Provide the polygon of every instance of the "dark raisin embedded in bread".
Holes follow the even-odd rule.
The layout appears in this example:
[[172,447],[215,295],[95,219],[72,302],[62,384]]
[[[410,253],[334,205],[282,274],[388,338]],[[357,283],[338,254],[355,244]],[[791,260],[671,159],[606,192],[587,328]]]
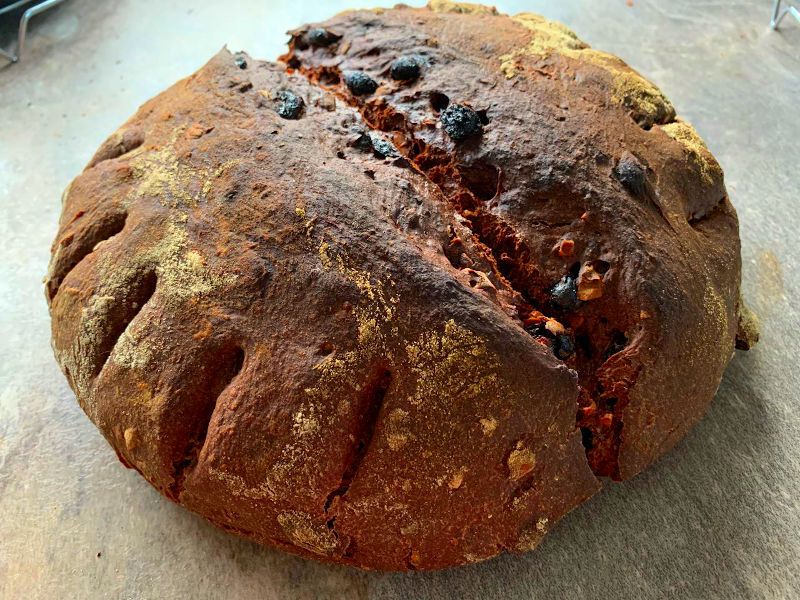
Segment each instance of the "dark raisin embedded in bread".
[[300,117],[304,108],[304,103],[303,99],[292,92],[287,90],[281,90],[276,94],[277,106],[277,111],[280,116],[285,119],[296,119]]
[[551,290],[551,300],[553,304],[562,309],[569,310],[575,310],[580,307],[580,302],[578,298],[578,292],[575,278],[566,274],[562,279],[553,286]]
[[[589,48],[565,27],[529,13],[508,18],[487,7],[435,0],[425,9],[349,11],[313,28],[297,29],[282,63],[265,63],[222,51],[198,72],[148,102],[104,144],[67,190],[46,284],[55,354],[82,407],[126,464],[138,471],[164,495],[231,532],[313,559],[377,569],[436,569],[532,549],[559,519],[599,490],[601,480],[631,478],[672,447],[705,412],[735,346],[750,347],[758,335],[739,295],[740,259],[736,215],[726,195],[719,164],[659,90],[613,56]],[[421,57],[419,74],[403,57]]]
[[561,334],[555,337],[553,344],[554,353],[559,358],[563,360],[569,359],[574,354],[574,345],[570,336]]
[[637,196],[643,195],[645,191],[646,181],[646,176],[644,166],[631,154],[627,151],[620,159],[615,169],[615,174],[621,183],[633,194]]
[[337,41],[341,37],[323,28],[311,28],[306,35],[307,42],[312,46],[321,47],[325,47],[330,45]]
[[361,71],[354,71],[345,74],[344,79],[346,85],[353,95],[359,96],[373,94],[376,90],[378,86],[377,82],[367,74]]
[[473,136],[479,135],[482,131],[482,124],[477,112],[467,106],[459,104],[451,104],[440,114],[440,120],[445,131],[454,141],[461,141]]
[[395,146],[390,142],[384,139],[377,134],[374,133],[370,133],[371,145],[376,155],[382,157],[397,157],[399,154]]
[[403,56],[396,59],[391,65],[390,70],[390,74],[393,79],[400,81],[409,81],[419,78],[421,69],[419,57],[411,55],[412,56]]

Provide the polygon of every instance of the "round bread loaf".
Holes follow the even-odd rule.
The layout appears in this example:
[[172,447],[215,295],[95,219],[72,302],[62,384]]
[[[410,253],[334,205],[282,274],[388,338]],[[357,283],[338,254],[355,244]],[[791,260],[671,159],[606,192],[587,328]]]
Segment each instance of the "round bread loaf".
[[740,258],[736,215],[723,186],[721,169],[690,125],[680,120],[664,94],[615,57],[589,48],[565,27],[533,15],[501,16],[492,8],[437,1],[423,9],[356,11],[292,32],[289,52],[275,65],[223,50],[199,71],[145,104],[100,150],[67,190],[46,287],[56,356],[82,407],[124,461],[171,499],[231,532],[308,557],[369,568],[396,570],[442,568],[533,548],[555,522],[598,490],[602,478],[631,478],[675,444],[702,415],[713,397],[738,337]]

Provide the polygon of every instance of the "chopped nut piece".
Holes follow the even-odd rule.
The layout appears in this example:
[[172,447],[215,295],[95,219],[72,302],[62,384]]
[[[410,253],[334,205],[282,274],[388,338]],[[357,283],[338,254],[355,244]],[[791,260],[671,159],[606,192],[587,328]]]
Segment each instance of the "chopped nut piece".
[[335,111],[336,109],[336,100],[334,95],[330,93],[325,93],[322,97],[317,100],[317,105],[321,108],[330,112]]
[[185,133],[186,138],[193,138],[195,139],[201,137],[206,131],[205,127],[198,123],[194,123],[188,127]]
[[612,425],[613,421],[613,413],[608,412],[602,415],[599,420],[601,425],[605,427],[609,427]]
[[421,561],[419,553],[417,550],[412,550],[409,557],[409,564],[414,567],[417,567],[420,563]]
[[560,335],[565,333],[565,327],[561,323],[554,319],[548,319],[545,324],[545,329],[554,335]]
[[556,251],[560,257],[570,257],[573,255],[575,247],[575,242],[571,239],[563,239],[556,245]]
[[464,478],[466,471],[466,467],[462,467],[457,473],[455,473],[448,483],[448,487],[453,490],[459,489],[463,485]]
[[578,289],[577,294],[579,300],[584,301],[588,301],[597,299],[603,296],[603,278],[601,274],[597,273],[592,265],[587,263],[581,269],[578,277],[577,286]]
[[531,472],[535,468],[536,460],[534,453],[530,449],[525,447],[522,441],[518,441],[515,448],[510,454],[507,460],[507,464],[510,472],[511,479],[516,480],[520,479]]
[[492,435],[497,427],[498,423],[495,418],[490,417],[488,418],[481,418],[479,421],[484,435],[488,437]]
[[137,432],[135,428],[127,428],[124,432],[124,439],[126,447],[129,451],[133,451],[138,445],[138,437]]
[[533,310],[525,316],[523,320],[523,325],[526,327],[530,326],[539,325],[548,319],[540,312],[536,310]]

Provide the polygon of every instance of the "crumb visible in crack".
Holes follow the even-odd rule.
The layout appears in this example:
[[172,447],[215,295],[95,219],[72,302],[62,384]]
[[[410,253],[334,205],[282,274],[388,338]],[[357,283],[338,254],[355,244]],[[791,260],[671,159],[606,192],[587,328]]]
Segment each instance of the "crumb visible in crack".
[[[490,259],[492,273],[487,273],[491,283],[494,277],[519,295],[518,310],[521,322],[533,338],[578,372],[580,393],[575,426],[581,428],[590,465],[597,475],[614,475],[618,471],[617,461],[622,423],[618,416],[627,401],[626,391],[636,379],[638,368],[624,361],[620,371],[610,370],[604,374],[601,359],[609,344],[612,327],[607,320],[600,324],[589,303],[604,296],[604,275],[611,266],[604,261],[573,262],[567,275],[553,285],[545,280],[538,265],[530,259],[535,253],[512,226],[490,211],[489,201],[501,192],[500,171],[491,164],[460,164],[451,152],[429,145],[418,136],[404,114],[396,110],[382,97],[361,103],[343,94],[343,99],[358,109],[370,130],[391,133],[400,153],[412,168],[438,187],[453,208],[460,223],[473,233],[472,243],[483,250]],[[482,279],[463,250],[463,240],[453,233],[444,252],[451,264],[466,273],[473,288],[490,289],[479,284]],[[432,109],[440,113],[440,123],[445,112],[458,109],[445,94],[434,92],[429,95]],[[570,237],[564,237],[553,249],[564,260],[577,254],[577,243]],[[332,67],[305,67],[301,71],[313,83]],[[608,403],[612,399],[603,390],[603,384],[620,390],[619,405],[615,408]],[[485,120],[474,110],[476,125],[482,128]],[[558,318],[547,317],[539,310],[552,309]],[[612,415],[611,426],[604,426],[608,419],[599,420],[606,412]],[[365,146],[372,136],[362,131],[360,137]],[[587,211],[580,216],[584,223],[591,218]],[[617,381],[610,380],[616,373],[622,373]],[[577,313],[585,307],[589,314]]]
[[147,271],[132,284],[124,300],[119,302],[113,297],[108,297],[114,310],[108,308],[104,311],[107,316],[105,335],[103,339],[99,341],[98,346],[100,351],[94,372],[95,376],[99,374],[105,366],[112,352],[131,323],[144,307],[156,291],[157,279],[155,271]]
[[738,319],[735,345],[736,349],[743,350],[750,350],[759,340],[759,321],[758,317],[745,303],[740,294],[738,306]]
[[309,514],[299,511],[287,511],[278,515],[277,521],[291,542],[300,547],[319,555],[332,555],[339,546],[339,541],[334,531],[330,530],[326,524],[317,525]]
[[678,120],[661,126],[661,130],[669,136],[683,145],[690,158],[698,165],[701,177],[706,184],[711,185],[722,178],[722,170],[719,164],[709,151],[704,141],[690,123]]
[[690,226],[699,230],[704,222],[719,214],[725,214],[723,210],[728,200],[727,196],[723,196],[722,198],[711,206],[701,210],[692,213],[687,216],[687,220]]

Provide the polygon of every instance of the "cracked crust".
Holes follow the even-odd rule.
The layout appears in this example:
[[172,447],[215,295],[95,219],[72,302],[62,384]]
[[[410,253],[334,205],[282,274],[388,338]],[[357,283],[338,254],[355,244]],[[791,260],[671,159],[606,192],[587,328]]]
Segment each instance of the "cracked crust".
[[[439,568],[489,556],[518,545],[518,539],[537,519],[554,522],[597,490],[574,427],[575,377],[519,327],[515,306],[517,295],[492,268],[492,258],[470,241],[468,230],[450,211],[438,188],[401,161],[381,158],[355,143],[367,128],[358,113],[282,67],[248,59],[243,73],[225,50],[201,70],[147,104],[102,149],[68,191],[56,248],[82,248],[81,252],[55,251],[49,280],[55,352],[82,405],[127,465],[137,469],[165,495],[231,531],[314,558],[382,569]],[[304,97],[307,112],[301,120],[281,120],[269,99],[282,88]],[[510,476],[506,460],[519,443],[538,456],[527,478]],[[116,214],[114,227],[97,227]],[[138,138],[136,148],[118,141]]]
[[[165,495],[229,531],[314,559],[389,570],[442,568],[533,548],[551,526],[600,487],[595,474],[624,478],[639,471],[676,442],[705,411],[734,346],[739,270],[737,224],[716,163],[690,125],[674,121],[674,111],[661,93],[615,58],[591,50],[566,29],[528,14],[511,19],[485,7],[441,1],[424,10],[349,11],[323,24],[325,45],[307,43],[307,27],[296,31],[283,65],[221,52],[202,69],[147,103],[104,144],[67,191],[47,281],[55,353],[83,408],[127,465],[136,469]],[[448,102],[463,103],[480,118],[483,134],[455,144],[436,123]],[[424,57],[419,80],[392,82],[389,64],[404,53]],[[345,71],[365,71],[381,85],[375,93],[355,99],[341,81]],[[552,286],[565,278],[575,284],[575,306],[554,303]],[[298,112],[279,111],[283,91],[303,100]]]
[[[735,344],[740,269],[738,223],[724,188],[721,169],[691,125],[679,120],[664,94],[617,58],[590,48],[565,26],[526,13],[512,18],[486,10],[465,11],[446,2],[423,9],[402,8],[382,13],[379,19],[370,11],[351,11],[318,25],[343,37],[339,45],[321,49],[303,44],[305,28],[294,30],[289,52],[282,58],[290,67],[359,109],[371,126],[391,136],[403,155],[441,189],[452,207],[467,220],[474,235],[492,251],[501,274],[526,302],[519,314],[533,334],[564,357],[558,336],[541,332],[554,318],[564,329],[575,352],[564,361],[578,373],[581,388],[577,419],[594,473],[623,480],[636,474],[674,445],[704,413],[716,390]],[[483,119],[482,133],[463,141],[450,138],[438,121],[448,103],[470,106]],[[374,96],[354,98],[337,83],[338,72],[364,71],[381,84]],[[387,72],[392,61],[402,55],[418,56],[423,65],[421,77],[411,83],[392,81]],[[576,305],[566,306],[553,296],[554,287],[563,281],[576,283]]]

